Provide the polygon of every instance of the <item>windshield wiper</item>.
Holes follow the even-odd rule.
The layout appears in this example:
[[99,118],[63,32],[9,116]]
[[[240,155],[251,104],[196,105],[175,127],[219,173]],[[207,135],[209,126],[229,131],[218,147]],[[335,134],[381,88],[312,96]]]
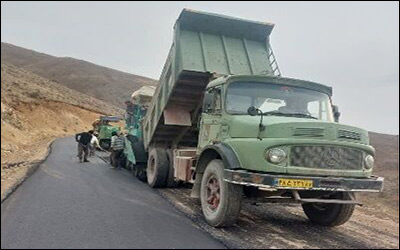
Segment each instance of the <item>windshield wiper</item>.
[[260,119],[259,128],[258,139],[261,140],[262,140],[262,132],[265,131],[265,125],[263,123],[263,119],[264,113],[259,109],[253,106],[250,106],[247,111],[249,115],[254,116],[260,115],[258,116],[262,117]]
[[318,120],[319,119],[315,117],[308,114],[300,113],[285,113],[277,111],[269,111],[271,112],[266,112],[262,114],[269,116],[267,115],[273,116],[273,115],[277,116],[281,116],[296,117],[302,117],[307,118],[314,119]]

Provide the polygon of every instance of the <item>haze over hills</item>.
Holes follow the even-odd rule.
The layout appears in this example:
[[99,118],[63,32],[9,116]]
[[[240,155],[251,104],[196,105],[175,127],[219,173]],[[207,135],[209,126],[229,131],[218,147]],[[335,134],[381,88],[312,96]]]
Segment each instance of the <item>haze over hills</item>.
[[125,101],[129,99],[132,92],[140,88],[141,86],[158,84],[156,80],[140,76],[119,71],[109,68],[101,66],[85,61],[67,57],[57,57],[1,42],[1,63],[5,63],[13,65],[43,77],[47,79],[55,81],[67,87],[107,102],[124,109],[125,105]]

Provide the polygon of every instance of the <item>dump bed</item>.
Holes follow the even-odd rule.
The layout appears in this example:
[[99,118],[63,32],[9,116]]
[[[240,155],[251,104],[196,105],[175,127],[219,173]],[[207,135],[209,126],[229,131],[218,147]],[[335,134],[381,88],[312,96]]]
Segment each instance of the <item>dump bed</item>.
[[268,23],[256,22],[219,15],[200,12],[184,9],[180,15],[174,27],[174,40],[159,80],[159,84],[155,92],[149,109],[143,123],[144,133],[144,141],[146,149],[153,144],[161,144],[168,147],[185,146],[197,146],[198,132],[196,126],[198,116],[201,111],[203,96],[206,86],[213,77],[224,75],[274,75],[270,58],[269,36],[274,25]]

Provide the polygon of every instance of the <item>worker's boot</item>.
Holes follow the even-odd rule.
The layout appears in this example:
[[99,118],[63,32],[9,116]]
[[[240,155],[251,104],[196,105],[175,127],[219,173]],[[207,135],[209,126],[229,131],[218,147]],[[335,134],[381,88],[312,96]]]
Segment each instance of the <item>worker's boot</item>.
[[85,159],[84,162],[91,162],[89,160]]

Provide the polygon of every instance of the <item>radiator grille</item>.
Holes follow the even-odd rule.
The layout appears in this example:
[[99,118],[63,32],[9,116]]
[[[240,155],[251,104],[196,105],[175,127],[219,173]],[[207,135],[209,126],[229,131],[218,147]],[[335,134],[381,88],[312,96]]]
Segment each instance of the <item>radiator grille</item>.
[[310,146],[294,146],[291,148],[290,163],[291,166],[314,168],[329,169],[355,170],[362,169],[363,159],[363,155],[362,151],[356,149],[344,147],[334,146],[327,146],[323,145],[319,146]]

